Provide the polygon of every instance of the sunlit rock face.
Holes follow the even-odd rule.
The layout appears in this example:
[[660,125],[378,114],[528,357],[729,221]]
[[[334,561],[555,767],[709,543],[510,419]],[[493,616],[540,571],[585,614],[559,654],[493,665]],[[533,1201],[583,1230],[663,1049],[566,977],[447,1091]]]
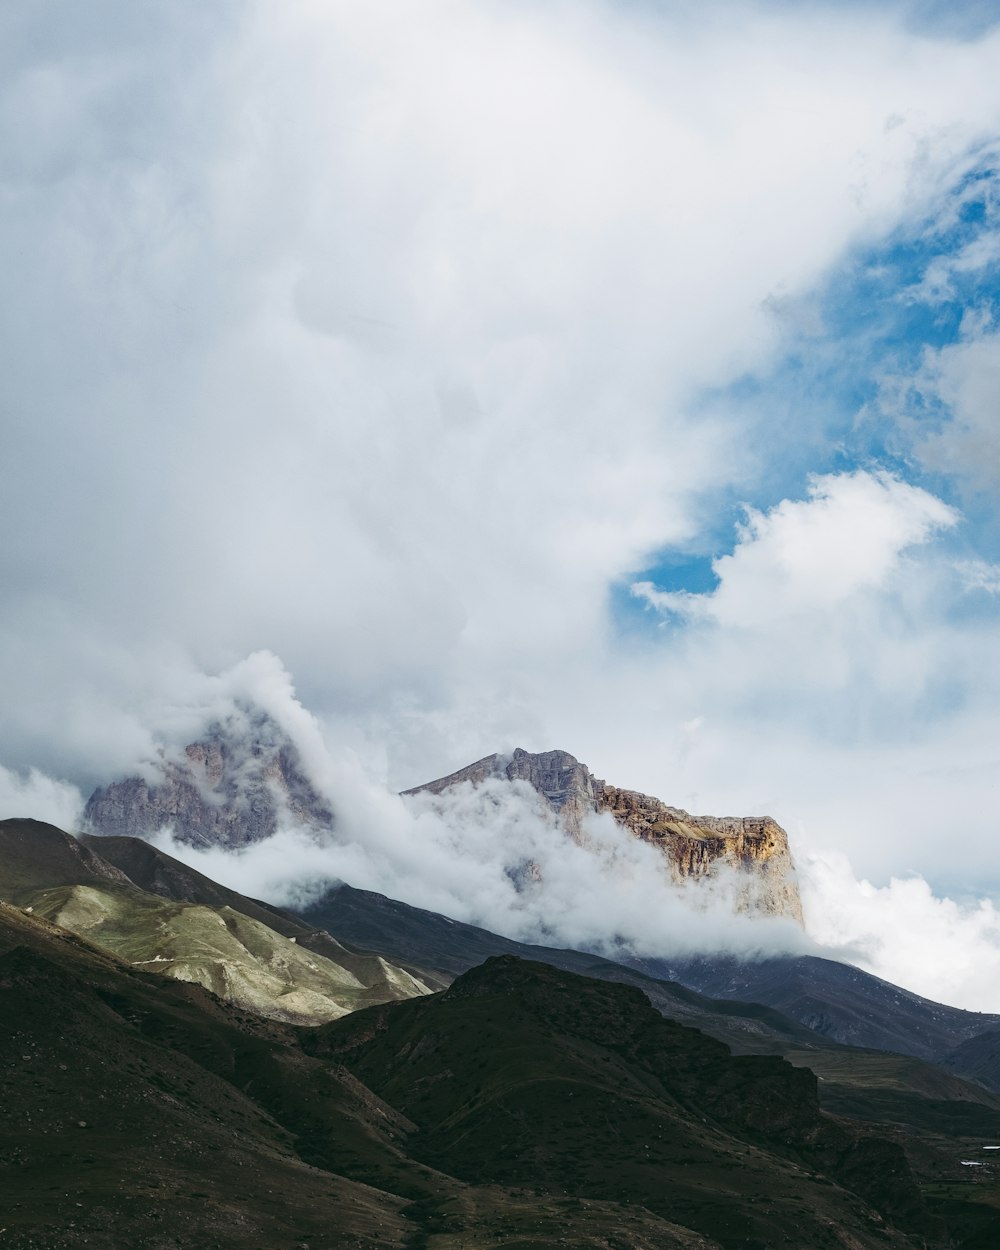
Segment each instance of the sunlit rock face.
[[583,822],[588,815],[609,811],[618,824],[662,852],[677,882],[717,877],[727,869],[736,875],[738,908],[755,913],[789,917],[802,922],[802,910],[796,873],[785,831],[769,817],[727,817],[693,816],[654,797],[622,789],[593,776],[586,766],[564,750],[531,753],[519,748],[510,755],[492,754],[456,772],[405,792],[410,795],[425,792],[440,794],[463,781],[477,785],[490,778],[528,781],[575,839],[583,837]]
[[235,725],[216,726],[201,740],[187,746],[177,759],[165,756],[156,764],[153,779],[136,776],[96,789],[87,803],[83,820],[94,833],[146,837],[168,827],[179,840],[198,846],[212,845],[234,848],[262,841],[287,824],[322,829],[332,828],[333,814],[304,775],[296,748],[271,718],[256,712]]

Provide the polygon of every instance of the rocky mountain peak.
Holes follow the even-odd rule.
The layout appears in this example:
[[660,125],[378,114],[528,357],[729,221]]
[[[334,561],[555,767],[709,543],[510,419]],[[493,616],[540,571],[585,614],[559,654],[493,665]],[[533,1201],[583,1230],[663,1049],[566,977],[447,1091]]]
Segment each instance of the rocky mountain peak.
[[608,811],[618,824],[643,841],[655,846],[664,856],[677,882],[718,877],[725,871],[735,872],[738,885],[737,905],[743,911],[803,919],[797,877],[786,833],[771,817],[730,817],[694,816],[655,797],[620,788],[594,776],[585,765],[564,750],[533,753],[517,747],[511,754],[492,754],[456,772],[403,792],[408,796],[423,793],[441,794],[462,782],[478,785],[491,778],[527,781],[573,837],[581,841],[586,817]]
[[331,829],[334,816],[305,774],[297,748],[272,718],[258,710],[242,710],[238,717],[210,726],[203,737],[176,753],[164,752],[155,765],[152,779],[136,775],[96,789],[86,804],[84,819],[87,828],[96,834],[148,837],[168,827],[179,840],[195,845],[219,845],[234,848],[258,842],[272,835],[285,823],[320,829]]

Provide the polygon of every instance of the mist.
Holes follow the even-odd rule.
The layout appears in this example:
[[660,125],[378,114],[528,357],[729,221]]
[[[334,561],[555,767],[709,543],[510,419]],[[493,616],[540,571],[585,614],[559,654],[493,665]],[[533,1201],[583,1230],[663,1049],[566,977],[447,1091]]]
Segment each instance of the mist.
[[[155,781],[158,764],[214,725],[248,753],[262,712],[294,743],[306,776],[335,813],[333,831],[301,828],[287,821],[273,837],[238,850],[193,847],[166,827],[152,840],[166,852],[240,893],[292,908],[305,906],[342,881],[528,943],[665,959],[714,952],[748,958],[772,954],[814,954],[842,960],[934,1000],[978,1011],[1000,1011],[1000,913],[991,897],[975,893],[953,898],[935,891],[925,878],[913,871],[875,884],[856,871],[846,853],[801,819],[789,832],[804,909],[804,929],[788,919],[746,914],[738,909],[745,882],[726,872],[678,885],[659,851],[628,833],[606,813],[586,818],[579,841],[573,838],[528,783],[495,779],[456,786],[440,794],[399,795],[377,770],[379,756],[332,739],[298,698],[290,676],[276,656],[260,651],[217,676],[188,677],[184,698],[165,705],[136,742],[154,746],[137,754],[132,767]],[[0,769],[0,816],[30,816],[70,830],[79,829],[85,797],[77,787],[36,770],[22,774]]]

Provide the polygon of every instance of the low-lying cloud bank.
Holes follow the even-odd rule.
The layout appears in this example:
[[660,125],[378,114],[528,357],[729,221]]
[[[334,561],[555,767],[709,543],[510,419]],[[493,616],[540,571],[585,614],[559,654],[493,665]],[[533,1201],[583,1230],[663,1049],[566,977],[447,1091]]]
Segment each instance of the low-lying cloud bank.
[[753,919],[733,912],[737,883],[727,878],[684,888],[671,884],[662,854],[628,834],[608,816],[596,817],[586,825],[583,845],[576,842],[542,809],[536,794],[525,782],[488,781],[477,787],[465,784],[441,796],[396,797],[346,770],[341,772],[336,833],[327,839],[288,828],[267,841],[237,852],[193,850],[164,832],[159,841],[164,850],[242,891],[288,906],[309,901],[336,880],[378,892],[520,940],[614,952],[623,946],[647,956],[721,949],[748,954],[811,948],[796,924],[784,919]]
[[[591,949],[612,955],[624,947],[640,955],[670,957],[696,952],[727,952],[748,957],[777,953],[813,953],[841,959],[931,999],[974,1010],[1000,1011],[1000,912],[991,898],[940,898],[922,877],[895,878],[879,887],[858,876],[840,851],[812,851],[798,858],[807,932],[787,920],[734,914],[735,881],[725,879],[680,887],[670,881],[661,854],[618,827],[608,815],[596,817],[587,825],[585,845],[577,844],[543,810],[527,784],[496,781],[458,787],[444,795],[398,796],[370,778],[356,757],[320,753],[320,736],[314,732],[307,755],[315,781],[336,807],[336,833],[322,837],[293,826],[239,851],[193,848],[165,829],[156,841],[165,851],[216,880],[249,895],[291,907],[309,902],[338,881],[373,891],[524,941]],[[0,768],[0,815],[28,815],[72,829],[79,826],[83,798],[75,787],[35,771],[22,776]],[[302,709],[285,723],[308,727],[310,718]]]
[[[592,949],[613,955],[624,947],[640,955],[668,957],[696,952],[726,952],[743,955],[810,952],[839,958],[930,998],[975,1010],[1000,1011],[1000,913],[991,897],[956,899],[938,894],[918,873],[876,885],[858,875],[842,850],[796,840],[806,933],[786,919],[749,917],[733,911],[739,883],[726,878],[678,887],[659,852],[622,830],[607,814],[590,819],[580,845],[551,817],[527,783],[499,781],[404,797],[393,792],[359,752],[332,743],[318,721],[297,699],[290,676],[275,655],[260,651],[216,677],[202,677],[163,710],[148,732],[169,751],[196,737],[210,724],[225,724],[228,733],[249,732],[246,706],[260,708],[296,744],[307,775],[335,813],[334,833],[321,835],[287,825],[271,838],[238,851],[192,848],[165,830],[158,836],[162,849],[240,892],[282,905],[303,904],[341,881],[525,941]],[[22,774],[0,768],[0,817],[31,816],[71,829],[80,827],[84,797],[75,786],[33,769]]]
[[801,868],[804,907],[810,936],[833,955],[934,1000],[977,1011],[1000,1011],[1000,912],[992,898],[983,897],[960,900],[936,895],[927,881],[917,875],[891,879],[886,886],[877,886],[855,874],[847,857],[838,851],[810,855]]
[[[355,788],[342,791],[338,841],[321,841],[301,831],[286,829],[271,839],[241,851],[198,850],[162,834],[159,844],[169,853],[238,890],[288,907],[308,901],[339,880],[522,940],[597,950],[612,956],[623,945],[639,954],[665,957],[703,951],[740,954],[811,953],[846,961],[928,998],[973,1010],[1000,1011],[1000,914],[991,899],[956,900],[936,896],[924,878],[894,879],[883,888],[858,877],[842,853],[811,854],[799,864],[807,933],[786,920],[754,919],[732,913],[732,883],[682,888],[668,883],[658,853],[602,819],[589,828],[593,843],[585,849],[573,843],[556,825],[541,820],[529,794],[497,794],[502,782],[463,788],[447,802],[406,801],[355,778]],[[537,863],[539,879],[513,879],[508,866],[518,860]]]

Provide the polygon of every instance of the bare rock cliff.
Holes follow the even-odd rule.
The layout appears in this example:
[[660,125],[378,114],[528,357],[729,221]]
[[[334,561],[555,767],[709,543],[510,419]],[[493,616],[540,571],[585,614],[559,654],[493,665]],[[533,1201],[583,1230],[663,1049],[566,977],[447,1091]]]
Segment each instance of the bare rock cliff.
[[85,807],[84,822],[96,834],[147,837],[169,827],[178,839],[197,846],[239,847],[267,839],[285,822],[316,828],[332,828],[333,815],[304,774],[296,749],[270,717],[257,716],[236,735],[219,727],[211,731],[204,740],[188,745],[178,759],[162,758],[152,781],[136,776],[96,789]]
[[526,781],[537,791],[574,837],[581,837],[586,816],[605,811],[638,838],[658,848],[666,859],[677,882],[717,877],[727,869],[737,874],[738,904],[742,910],[803,920],[797,878],[785,831],[769,817],[727,817],[695,816],[642,793],[621,789],[593,776],[584,764],[565,751],[531,753],[519,748],[510,755],[492,754],[454,773],[404,792],[409,796],[424,792],[439,794],[464,781],[477,785],[491,777]]

